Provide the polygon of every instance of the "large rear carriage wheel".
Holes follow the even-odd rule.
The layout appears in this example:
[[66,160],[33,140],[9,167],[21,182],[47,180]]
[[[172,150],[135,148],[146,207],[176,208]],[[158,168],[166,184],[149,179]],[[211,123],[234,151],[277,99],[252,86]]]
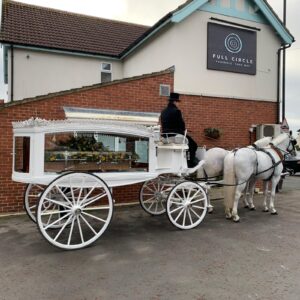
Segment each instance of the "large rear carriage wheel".
[[183,229],[191,229],[199,225],[202,221],[206,214],[207,210],[207,195],[205,191],[198,183],[190,181],[186,181],[178,184],[172,189],[168,197],[167,202],[167,213],[168,217],[172,224],[178,228]]
[[92,174],[86,173],[69,173],[59,177],[50,183],[44,191],[40,198],[37,209],[37,222],[39,230],[49,243],[59,248],[68,250],[79,249],[88,246],[97,240],[104,232],[108,226],[111,220],[113,211],[113,200],[109,189],[103,180]]

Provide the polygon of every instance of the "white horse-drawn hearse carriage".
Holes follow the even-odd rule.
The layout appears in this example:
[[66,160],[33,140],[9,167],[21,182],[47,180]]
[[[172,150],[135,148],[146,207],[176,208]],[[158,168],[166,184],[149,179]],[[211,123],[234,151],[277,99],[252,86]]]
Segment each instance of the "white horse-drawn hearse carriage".
[[36,222],[41,233],[52,245],[65,249],[78,249],[90,245],[102,235],[111,221],[114,202],[112,192],[114,187],[144,182],[140,192],[140,202],[145,211],[153,215],[158,215],[166,212],[171,223],[180,229],[191,229],[200,224],[207,212],[207,197],[204,185],[192,180],[188,180],[186,176],[195,171],[201,164],[192,170],[187,168],[186,154],[188,147],[185,136],[160,137],[159,114],[151,113],[138,113],[89,109],[64,108],[68,119],[60,121],[51,121],[36,119],[13,123],[14,139],[13,180],[28,184],[25,192],[24,201],[26,210],[31,219]]

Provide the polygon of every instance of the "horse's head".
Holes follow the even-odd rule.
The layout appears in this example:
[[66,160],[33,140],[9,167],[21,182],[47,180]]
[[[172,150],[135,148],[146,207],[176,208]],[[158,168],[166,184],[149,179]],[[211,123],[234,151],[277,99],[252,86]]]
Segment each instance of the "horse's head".
[[271,144],[278,149],[285,155],[286,154],[295,152],[295,146],[297,143],[297,142],[290,134],[286,133],[283,133],[281,134],[272,140]]

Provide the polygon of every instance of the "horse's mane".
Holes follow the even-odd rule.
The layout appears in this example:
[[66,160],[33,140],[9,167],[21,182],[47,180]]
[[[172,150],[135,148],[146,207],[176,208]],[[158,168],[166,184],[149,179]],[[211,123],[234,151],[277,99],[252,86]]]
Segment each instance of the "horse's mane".
[[287,133],[283,133],[281,134],[272,140],[272,144],[275,146],[279,145],[280,144],[286,139],[287,139],[288,136]]
[[260,148],[264,147],[270,143],[272,139],[271,137],[265,137],[263,138],[262,138],[254,142],[255,145]]

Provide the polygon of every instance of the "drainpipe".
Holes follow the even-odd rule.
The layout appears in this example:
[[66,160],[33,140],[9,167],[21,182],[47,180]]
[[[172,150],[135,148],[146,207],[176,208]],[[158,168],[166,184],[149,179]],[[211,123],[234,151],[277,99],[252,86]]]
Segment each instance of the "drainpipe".
[[11,78],[10,82],[11,80],[11,84],[10,87],[11,85],[10,101],[13,102],[14,100],[14,50],[13,45],[10,46],[11,54]]
[[[285,118],[285,97],[286,93],[285,89],[286,85],[286,48],[283,49],[282,68],[282,122]],[[286,0],[284,0],[283,3],[283,23],[285,27],[286,25]]]
[[[279,125],[280,121],[280,79],[281,71],[280,73],[281,61],[281,51],[283,51],[286,49],[291,47],[291,44],[287,44],[280,47],[277,52],[278,56],[277,78],[277,99],[278,107],[277,122]],[[285,116],[285,60],[283,63],[283,72],[282,77],[283,75],[282,82],[282,122]]]

